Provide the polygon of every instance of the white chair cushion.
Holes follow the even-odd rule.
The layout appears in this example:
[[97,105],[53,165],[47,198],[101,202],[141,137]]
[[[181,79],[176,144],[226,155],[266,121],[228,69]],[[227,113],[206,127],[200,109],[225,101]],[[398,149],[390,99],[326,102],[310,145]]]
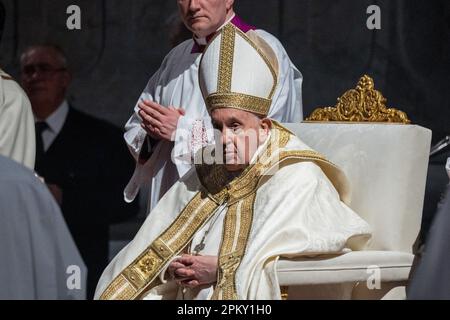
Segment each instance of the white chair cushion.
[[319,256],[312,258],[308,257],[290,258],[280,258],[277,265],[277,272],[280,286],[310,285],[323,284],[356,282],[367,281],[373,274],[374,267],[378,267],[380,271],[380,282],[403,281],[407,281],[414,256],[411,254],[402,252],[384,251],[354,251],[345,254],[332,256],[329,255]]

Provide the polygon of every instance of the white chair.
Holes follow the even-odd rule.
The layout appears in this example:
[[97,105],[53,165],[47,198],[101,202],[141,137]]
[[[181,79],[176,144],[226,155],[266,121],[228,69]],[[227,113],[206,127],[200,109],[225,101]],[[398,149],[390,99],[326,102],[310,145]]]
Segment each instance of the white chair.
[[[335,108],[317,109],[306,122],[299,124],[285,124],[306,143],[343,169],[350,180],[353,193],[350,207],[368,222],[373,229],[373,238],[364,251],[356,251],[341,255],[294,259],[280,258],[278,265],[278,277],[284,293],[291,299],[364,299],[401,298],[405,296],[404,286],[407,282],[413,260],[412,247],[420,228],[431,139],[431,131],[416,125],[410,125],[406,115],[401,111],[386,108],[384,96],[374,89],[373,79],[364,75],[356,88],[347,92],[339,99]],[[386,294],[394,288],[390,296]]]

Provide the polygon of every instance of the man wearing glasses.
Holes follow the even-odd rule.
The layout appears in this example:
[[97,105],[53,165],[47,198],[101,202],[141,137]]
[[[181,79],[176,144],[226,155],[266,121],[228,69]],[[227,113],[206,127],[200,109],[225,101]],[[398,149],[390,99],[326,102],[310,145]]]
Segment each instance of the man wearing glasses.
[[[36,152],[36,168],[40,167],[45,152],[54,141],[60,132],[68,115],[69,110],[69,106],[65,98],[66,91],[71,81],[71,75],[68,71],[67,66],[67,62],[61,50],[55,46],[36,46],[28,49],[21,55],[21,67],[22,85],[31,101],[36,123],[36,141],[37,145]],[[56,186],[53,186],[53,192],[55,195],[59,193]],[[61,202],[58,194],[57,201]]]

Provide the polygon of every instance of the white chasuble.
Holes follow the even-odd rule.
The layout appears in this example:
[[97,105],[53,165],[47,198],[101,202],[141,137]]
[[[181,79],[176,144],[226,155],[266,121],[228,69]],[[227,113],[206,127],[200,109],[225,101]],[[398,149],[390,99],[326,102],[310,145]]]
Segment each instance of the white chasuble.
[[[148,217],[133,241],[121,251],[105,270],[97,287],[96,299],[281,299],[276,272],[276,262],[279,256],[292,256],[342,253],[349,250],[362,248],[370,237],[370,226],[347,206],[349,191],[345,174],[319,154],[313,151],[281,125],[275,123],[269,139],[259,148],[250,165],[237,177],[230,180],[222,165],[200,165],[190,171],[169,190]],[[184,253],[218,256],[218,278],[215,284],[203,290],[184,290],[176,285],[174,281],[165,279],[165,270],[172,259]]]

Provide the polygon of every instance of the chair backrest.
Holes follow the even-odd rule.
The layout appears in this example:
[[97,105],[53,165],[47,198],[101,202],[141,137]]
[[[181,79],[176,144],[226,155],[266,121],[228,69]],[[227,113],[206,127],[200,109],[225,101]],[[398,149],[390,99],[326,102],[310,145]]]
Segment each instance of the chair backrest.
[[[431,131],[415,125],[376,122],[308,122],[298,124],[286,124],[300,139],[343,169],[350,181],[352,189],[352,200],[350,206],[373,227],[373,238],[366,249],[373,250],[412,252],[412,246],[420,229],[431,140]],[[409,122],[405,114],[394,109],[383,109],[385,117],[386,111],[405,123]],[[361,101],[353,105],[368,109],[366,97],[369,93],[373,98],[373,92],[359,92]],[[314,113],[323,117],[324,113],[322,109]],[[344,116],[349,116],[353,111],[347,109]],[[361,89],[362,81],[367,79],[362,78],[356,90]],[[326,108],[326,112],[333,114],[332,108]],[[373,91],[373,82],[366,88]],[[378,100],[384,105],[385,99]],[[345,100],[340,97],[339,103]],[[361,117],[357,121],[365,121]],[[375,119],[374,113],[369,114]]]

